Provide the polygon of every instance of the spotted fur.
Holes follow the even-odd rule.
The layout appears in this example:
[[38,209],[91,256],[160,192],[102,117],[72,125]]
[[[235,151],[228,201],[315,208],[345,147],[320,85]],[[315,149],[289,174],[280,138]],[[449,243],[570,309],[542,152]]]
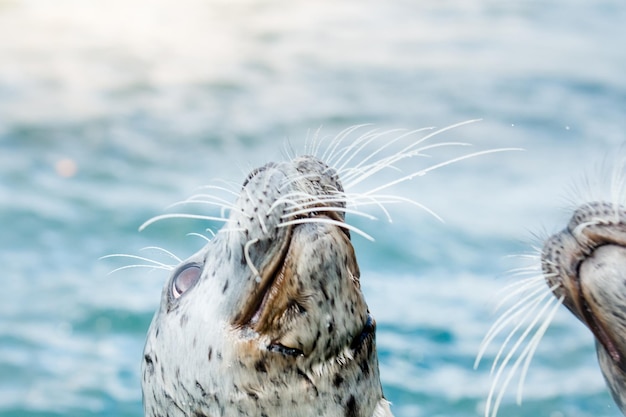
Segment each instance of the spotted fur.
[[621,410],[626,416],[626,209],[618,202],[608,202],[600,200],[582,204],[573,213],[566,228],[546,239],[538,255],[529,255],[534,262],[539,261],[540,269],[536,269],[535,265],[517,270],[518,274],[531,274],[528,278],[516,281],[505,289],[503,304],[512,299],[517,299],[494,323],[484,340],[477,359],[477,364],[491,341],[507,327],[511,328],[493,361],[492,370],[494,375],[485,411],[485,417],[496,417],[504,392],[516,373],[520,370],[517,401],[521,403],[524,380],[534,353],[557,310],[564,305],[581,321],[586,325],[595,336],[597,354],[600,367],[613,398]]
[[590,329],[596,339],[596,348],[601,369],[613,398],[623,413],[626,414],[626,210],[618,205],[601,202],[594,202],[579,207],[573,215],[567,227],[547,240],[542,253],[542,266],[545,278],[557,298],[562,299],[565,306]]
[[[186,214],[168,214],[156,217],[145,224],[171,217],[187,217],[223,221],[224,225],[198,253],[183,262],[168,251],[160,250],[179,264],[172,266],[140,256],[130,257],[147,263],[138,266],[172,270],[163,291],[160,307],[150,326],[144,351],[142,387],[146,417],[288,416],[391,417],[391,412],[381,387],[375,341],[375,325],[360,288],[360,273],[351,239],[355,233],[371,240],[370,235],[346,221],[346,215],[374,218],[359,208],[376,207],[389,217],[386,205],[392,203],[408,203],[435,215],[408,197],[386,193],[395,185],[421,176],[434,169],[475,156],[508,150],[502,149],[475,152],[407,171],[399,169],[405,163],[437,148],[465,146],[456,142],[428,143],[429,139],[460,124],[431,132],[416,140],[410,138],[423,130],[402,132],[371,130],[347,144],[346,137],[363,126],[350,128],[330,141],[320,156],[322,139],[314,140],[308,148],[312,156],[295,157],[288,161],[268,164],[251,172],[236,195],[234,204],[210,194],[198,194],[183,203],[219,206],[223,210],[221,216]],[[353,192],[360,183],[369,182],[379,174],[395,172],[394,178],[360,193]],[[211,186],[212,191],[223,187]]]

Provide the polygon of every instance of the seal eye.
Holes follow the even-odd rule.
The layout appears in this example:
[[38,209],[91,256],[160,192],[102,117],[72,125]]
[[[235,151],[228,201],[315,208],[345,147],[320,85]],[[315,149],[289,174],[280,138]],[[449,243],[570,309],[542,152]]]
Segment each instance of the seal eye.
[[193,265],[185,268],[178,272],[178,274],[173,278],[172,283],[171,289],[173,297],[177,299],[193,286],[199,280],[202,271],[201,268],[195,265]]

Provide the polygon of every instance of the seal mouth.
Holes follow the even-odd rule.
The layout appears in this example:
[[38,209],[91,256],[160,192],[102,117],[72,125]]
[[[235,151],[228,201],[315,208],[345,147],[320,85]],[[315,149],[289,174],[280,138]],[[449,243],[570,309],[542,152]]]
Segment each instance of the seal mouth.
[[[577,289],[578,309],[579,314],[587,326],[591,331],[613,360],[622,370],[626,372],[626,364],[623,363],[623,356],[618,349],[616,344],[610,336],[603,323],[597,319],[597,315],[594,311],[593,305],[588,302],[583,290],[580,280],[580,272],[579,272],[573,282]],[[584,261],[579,264],[584,264]]]
[[[620,345],[613,336],[609,326],[601,319],[603,315],[602,311],[597,311],[599,302],[591,291],[585,288],[583,281],[585,274],[589,274],[583,266],[602,249],[609,249],[617,245],[606,244],[595,247],[591,253],[578,264],[577,274],[572,278],[573,287],[576,292],[577,301],[576,302],[579,315],[598,341],[604,348],[617,367],[626,373],[626,358],[620,348]],[[603,262],[597,262],[589,268],[593,268],[595,274],[600,273],[605,266]],[[616,247],[624,249],[622,245]]]
[[[272,302],[279,294],[286,276],[289,272],[285,270],[286,262],[290,255],[290,250],[294,231],[302,226],[302,224],[290,224],[277,253],[259,272],[258,284],[247,300],[243,309],[235,320],[234,325],[239,328],[250,328],[259,333],[264,333],[268,327],[269,316],[278,313],[271,308]],[[326,218],[336,223],[345,223],[344,218],[336,211],[323,211],[323,214],[312,212],[305,216],[294,217],[290,220],[307,219],[319,219],[321,224]],[[346,236],[350,241],[350,234],[347,228],[338,227]],[[302,306],[296,303],[290,307],[303,310]]]
[[[623,254],[613,252],[619,248],[626,250],[626,213],[622,207],[602,202],[592,202],[579,207],[574,213],[565,230],[552,236],[545,244],[542,256],[542,266],[545,278],[556,297],[563,298],[563,304],[590,329],[597,341],[605,350],[611,359],[622,371],[626,372],[626,356],[620,340],[619,329],[612,328],[612,321],[621,319],[622,313],[611,308],[612,304],[619,303],[623,285],[620,271],[624,270]],[[618,304],[615,309],[621,309]]]

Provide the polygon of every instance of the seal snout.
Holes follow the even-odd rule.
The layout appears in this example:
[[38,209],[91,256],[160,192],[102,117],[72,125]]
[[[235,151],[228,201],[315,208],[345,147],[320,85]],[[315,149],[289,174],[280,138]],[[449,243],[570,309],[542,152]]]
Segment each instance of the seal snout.
[[626,370],[626,337],[622,336],[626,330],[626,318],[618,313],[619,326],[614,326],[616,314],[614,310],[626,308],[626,299],[621,296],[626,280],[626,213],[623,207],[603,202],[592,202],[579,207],[574,213],[566,229],[552,236],[546,241],[542,253],[542,269],[546,280],[556,297],[562,298],[565,306],[589,328],[615,364],[622,370]]

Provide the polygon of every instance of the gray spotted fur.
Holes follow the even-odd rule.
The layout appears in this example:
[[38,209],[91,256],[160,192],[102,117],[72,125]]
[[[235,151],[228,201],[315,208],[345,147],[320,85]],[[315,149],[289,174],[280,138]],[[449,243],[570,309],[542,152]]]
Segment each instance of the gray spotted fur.
[[542,255],[542,264],[545,277],[557,297],[564,297],[564,303],[573,314],[589,327],[596,337],[596,348],[600,367],[612,396],[622,413],[626,414],[626,213],[621,206],[600,202],[584,204],[574,213],[566,229],[554,235],[545,243]]
[[[313,157],[301,157],[292,161],[266,165],[247,180],[223,230],[202,249],[182,265],[195,264],[203,268],[200,280],[177,300],[171,296],[171,279],[165,284],[160,307],[149,329],[142,363],[144,407],[146,417],[291,416],[389,417],[391,413],[382,392],[374,336],[356,347],[352,344],[366,323],[368,312],[359,284],[359,272],[352,246],[345,230],[331,224],[309,223],[291,227],[278,227],[282,216],[289,213],[290,205],[287,201],[269,210],[280,197],[310,195],[310,200],[342,192],[341,185],[333,170]],[[245,316],[251,298],[257,296],[271,261],[280,257],[286,240],[290,242],[281,271],[275,279],[282,279],[279,294],[271,294],[260,318]],[[298,349],[303,354],[294,356],[271,350],[270,346],[277,343]],[[259,275],[250,267],[250,263],[259,271]]]

